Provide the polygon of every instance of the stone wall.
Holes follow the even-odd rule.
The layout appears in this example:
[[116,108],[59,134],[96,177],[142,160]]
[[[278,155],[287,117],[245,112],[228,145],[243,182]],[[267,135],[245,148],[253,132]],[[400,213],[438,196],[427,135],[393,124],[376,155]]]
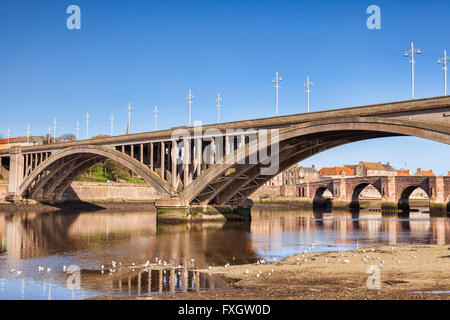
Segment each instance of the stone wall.
[[5,201],[5,199],[7,195],[8,191],[8,185],[5,180],[0,180],[0,201]]
[[146,184],[112,183],[73,182],[71,186],[64,195],[64,200],[102,201],[119,201],[123,200],[134,201],[145,201],[159,199],[161,196],[153,187]]

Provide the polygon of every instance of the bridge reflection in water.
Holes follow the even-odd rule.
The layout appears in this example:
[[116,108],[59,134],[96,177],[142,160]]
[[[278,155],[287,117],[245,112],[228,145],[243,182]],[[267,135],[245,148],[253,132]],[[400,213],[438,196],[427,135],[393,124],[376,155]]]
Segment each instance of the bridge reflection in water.
[[[251,223],[233,222],[213,222],[193,224],[157,224],[155,213],[92,213],[0,214],[0,259],[0,278],[9,281],[31,280],[35,283],[50,283],[65,288],[68,275],[62,272],[62,265],[78,265],[81,269],[81,289],[91,291],[90,295],[112,294],[133,296],[155,292],[169,292],[206,289],[227,286],[222,280],[186,268],[193,257],[197,268],[206,268],[210,265],[222,266],[226,263],[235,264],[253,263],[262,258],[268,260],[274,258],[279,260],[289,255],[302,252],[315,243],[314,251],[353,249],[357,241],[360,245],[395,244],[450,244],[450,218],[430,218],[428,214],[420,212],[410,212],[409,217],[385,216],[376,211],[340,212],[258,210],[253,208]],[[124,269],[111,275],[106,271],[102,275],[100,266],[110,267],[112,260],[119,261],[126,265],[143,263],[148,260],[154,263],[155,257],[168,262],[167,267],[155,266],[148,269]],[[42,274],[37,271],[39,265],[53,268],[50,274]],[[10,268],[23,271],[21,279],[9,273]],[[175,268],[181,263],[184,269]]]

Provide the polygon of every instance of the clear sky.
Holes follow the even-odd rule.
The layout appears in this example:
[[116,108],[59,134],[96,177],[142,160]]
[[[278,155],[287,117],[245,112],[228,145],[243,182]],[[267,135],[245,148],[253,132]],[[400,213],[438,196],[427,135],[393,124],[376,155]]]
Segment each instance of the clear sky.
[[[189,87],[195,96],[191,119],[213,124],[217,118],[216,97],[219,90],[223,97],[221,121],[228,121],[273,116],[275,112],[275,90],[271,81],[278,70],[283,79],[279,93],[279,111],[280,115],[306,112],[306,95],[302,86],[308,74],[314,83],[311,92],[311,110],[314,111],[410,99],[411,94],[410,81],[410,65],[403,55],[413,41],[422,51],[416,62],[416,98],[443,96],[443,70],[435,61],[442,56],[445,48],[450,51],[450,0],[371,1],[360,0],[352,1],[315,0],[295,1],[226,1],[46,0],[35,1],[3,0],[0,4],[0,38],[3,44],[0,54],[0,133],[4,138],[9,127],[13,136],[24,136],[29,122],[32,135],[44,135],[53,119],[57,119],[57,135],[75,132],[76,120],[81,121],[80,138],[85,138],[85,114],[90,112],[89,135],[109,134],[109,116],[115,115],[115,134],[123,134],[126,128],[128,102],[133,106],[131,132],[153,131],[153,107],[159,105],[158,129],[188,124],[186,96]],[[449,171],[450,147],[446,145],[416,138],[402,137],[359,142],[327,151],[304,161],[302,165],[330,166],[367,161],[389,161],[396,167],[432,169],[441,175]],[[81,30],[68,30],[66,7],[76,3],[81,9]],[[373,3],[381,8],[381,30],[368,30],[366,8]]]

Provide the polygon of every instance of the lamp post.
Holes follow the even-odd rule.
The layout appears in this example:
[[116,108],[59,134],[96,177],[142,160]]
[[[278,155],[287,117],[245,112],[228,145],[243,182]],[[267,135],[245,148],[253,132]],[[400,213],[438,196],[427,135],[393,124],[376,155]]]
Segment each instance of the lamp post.
[[30,126],[28,123],[27,128],[27,144],[29,144],[30,132]]
[[412,41],[411,43],[411,48],[407,51],[404,53],[404,57],[408,57],[412,58],[408,61],[411,63],[411,79],[412,95],[412,99],[414,99],[414,70],[415,58],[415,54],[421,54],[421,50],[419,49],[414,48],[414,45]]
[[110,135],[113,136],[113,131],[114,121],[115,119],[113,114],[112,114],[109,120],[110,120]]
[[278,72],[276,72],[276,76],[275,77],[272,81],[275,85],[274,86],[276,90],[276,116],[278,116],[278,89],[280,88],[279,83],[280,82],[284,80],[282,78],[278,76]]
[[154,131],[158,130],[157,129],[157,114],[159,111],[156,105],[155,106],[155,107],[153,111],[154,117]]
[[444,57],[441,58],[437,60],[438,65],[439,64],[443,64],[444,76],[444,94],[446,97],[447,93],[447,61],[450,61],[450,59],[448,56],[447,58],[446,50],[444,50]]
[[220,123],[220,110],[221,102],[224,100],[220,97],[220,93],[218,93],[216,100],[218,112],[217,119],[217,123]]
[[307,76],[307,82],[302,86],[306,88],[307,98],[307,111],[309,114],[310,108],[310,87],[314,85],[314,83],[309,81],[309,76]]
[[87,112],[86,117],[86,139],[89,139],[89,121],[90,117],[89,112]]
[[53,131],[54,133],[53,142],[56,143],[56,130],[57,122],[55,117],[53,124]]
[[190,127],[191,125],[191,111],[192,99],[194,98],[194,94],[193,96],[190,88],[189,91],[189,92],[187,96],[187,100],[189,105],[189,119],[188,123]]
[[129,103],[127,108],[128,116],[128,134],[131,133],[131,114],[132,108],[130,103]]

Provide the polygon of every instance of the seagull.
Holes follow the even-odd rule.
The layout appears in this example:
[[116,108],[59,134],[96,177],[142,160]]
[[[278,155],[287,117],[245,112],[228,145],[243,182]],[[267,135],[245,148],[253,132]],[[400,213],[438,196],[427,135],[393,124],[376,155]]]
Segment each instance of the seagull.
[[371,251],[374,252],[374,248],[371,248]]
[[295,259],[298,261],[301,259],[298,257]]
[[67,266],[64,265],[63,268],[63,269],[64,274],[67,270]]
[[228,263],[227,264],[226,263],[224,267],[227,268],[231,265]]
[[167,264],[166,260],[164,260],[163,263],[164,266],[168,265]]
[[247,270],[244,271],[244,274],[248,274],[249,272],[248,268]]
[[416,259],[416,256],[413,256],[414,259]]
[[103,264],[101,267],[101,269],[104,269],[105,268]]
[[157,256],[155,259],[155,262],[159,262],[157,261],[159,260]]
[[267,275],[267,276],[271,276],[271,272],[270,271]]
[[112,261],[112,265],[115,269],[116,265],[116,262],[114,261]]
[[44,269],[44,267],[40,266],[38,266],[38,272],[42,272]]
[[306,258],[302,261],[307,262],[309,260]]
[[48,274],[51,270],[51,268],[47,268],[47,272]]
[[211,264],[208,268],[208,270],[211,270],[212,268]]
[[256,274],[256,277],[259,278],[260,274],[258,274],[260,273]]
[[270,272],[273,273],[274,271],[274,269],[271,269]]
[[325,257],[325,263],[329,262],[328,261],[327,257],[326,259]]
[[145,267],[149,266],[150,262],[147,260],[145,264],[142,266]]
[[350,263],[350,260],[346,259],[342,262],[346,263]]
[[16,272],[17,276],[20,276],[21,275],[23,271],[18,271]]
[[399,260],[396,262],[400,264],[402,262]]
[[11,269],[10,272],[10,273],[14,273],[15,271],[15,269]]

